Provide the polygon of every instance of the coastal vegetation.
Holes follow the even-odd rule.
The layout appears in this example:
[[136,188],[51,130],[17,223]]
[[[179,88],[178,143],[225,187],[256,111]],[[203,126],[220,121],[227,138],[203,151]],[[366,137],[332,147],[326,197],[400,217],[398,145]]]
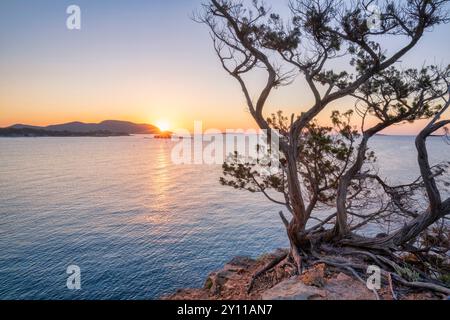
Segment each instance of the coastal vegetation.
[[[271,270],[288,266],[297,274],[317,264],[325,264],[361,280],[370,264],[380,266],[383,283],[412,288],[427,289],[450,295],[448,252],[450,248],[450,198],[445,198],[449,185],[447,172],[450,162],[431,164],[426,142],[430,136],[441,133],[445,139],[450,120],[443,117],[449,109],[450,67],[424,64],[421,68],[402,68],[399,63],[433,27],[449,22],[447,0],[377,1],[379,14],[376,18],[366,14],[373,1],[293,0],[289,5],[290,17],[286,18],[272,11],[259,1],[209,0],[195,19],[208,27],[215,51],[224,69],[240,86],[250,114],[261,129],[278,131],[280,145],[281,173],[267,176],[260,174],[250,162],[242,162],[239,156],[231,157],[223,166],[222,184],[238,189],[261,193],[271,201],[284,206],[285,210],[279,213],[290,242],[290,250],[278,255],[254,273],[247,286],[250,293],[256,280]],[[368,148],[370,139],[391,126],[423,120],[425,124],[416,138],[417,162],[420,174],[415,180],[396,184],[381,175],[374,165],[378,156]],[[287,116],[283,111],[268,116],[264,113],[268,100],[276,89],[286,86],[295,86],[299,77],[311,92],[313,104]],[[315,119],[337,101],[352,101],[346,111],[332,111],[330,126],[321,126]],[[254,92],[249,76],[254,73],[265,81],[261,90]],[[370,225],[381,231],[374,237],[364,233]]]

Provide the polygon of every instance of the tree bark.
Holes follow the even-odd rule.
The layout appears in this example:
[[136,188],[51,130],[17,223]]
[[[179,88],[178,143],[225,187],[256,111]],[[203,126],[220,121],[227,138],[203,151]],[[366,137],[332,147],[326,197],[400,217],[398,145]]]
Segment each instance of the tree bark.
[[416,148],[418,152],[418,162],[429,201],[429,207],[426,212],[410,222],[393,235],[392,239],[395,245],[402,245],[414,239],[424,230],[437,221],[450,213],[450,198],[442,202],[440,193],[437,187],[429,161],[426,143],[427,138],[436,131],[450,123],[450,120],[446,120],[435,123],[431,123],[416,137]]
[[294,218],[299,226],[306,224],[305,207],[302,195],[299,177],[298,174],[297,161],[296,157],[295,152],[291,146],[289,146],[287,151],[285,154],[287,161],[287,179],[289,196]]
[[450,197],[442,202],[441,197],[434,178],[428,158],[428,153],[426,145],[426,139],[432,134],[446,125],[450,124],[450,120],[446,120],[438,122],[435,119],[416,137],[416,148],[418,152],[418,162],[420,169],[422,178],[424,182],[429,201],[429,206],[427,210],[416,218],[410,221],[397,231],[388,236],[383,238],[350,240],[345,242],[347,244],[371,248],[383,249],[395,249],[402,246],[415,239],[425,230],[440,219],[450,214]]
[[347,221],[347,211],[346,204],[348,192],[349,187],[356,174],[360,171],[364,162],[367,148],[367,144],[369,139],[373,134],[364,134],[361,142],[359,146],[357,157],[355,162],[345,174],[340,178],[338,186],[336,203],[337,209],[337,214],[336,223],[334,229],[333,234],[338,237],[343,237],[348,233],[349,229]]
[[336,223],[332,234],[336,237],[341,238],[349,232],[349,227],[347,221],[347,212],[346,203],[350,184],[355,177],[360,171],[364,163],[369,139],[379,132],[388,127],[398,119],[387,122],[380,123],[364,132],[362,139],[358,148],[357,157],[354,164],[349,169],[341,178],[338,185],[336,204],[337,208],[337,214]]

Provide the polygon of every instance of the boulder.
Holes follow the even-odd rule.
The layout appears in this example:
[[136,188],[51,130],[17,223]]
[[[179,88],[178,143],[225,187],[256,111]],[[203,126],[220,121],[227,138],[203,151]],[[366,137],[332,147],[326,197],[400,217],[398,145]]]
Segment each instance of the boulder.
[[306,285],[297,278],[296,277],[281,282],[272,288],[264,292],[261,296],[262,300],[310,300],[319,299],[323,298],[326,294],[324,291],[315,287]]
[[327,282],[323,289],[327,291],[326,300],[372,300],[376,299],[374,293],[367,288],[364,284],[357,280],[343,273],[339,273],[337,276],[327,281]]
[[[277,285],[263,293],[261,297],[264,300],[351,300],[371,300],[375,299],[375,295],[363,284],[357,280],[351,277],[341,273],[329,280],[325,280],[322,276],[321,272],[322,268],[315,268],[313,272],[303,274],[301,277],[296,277],[283,281]],[[306,282],[316,284],[320,282],[321,288],[303,283],[306,279]]]

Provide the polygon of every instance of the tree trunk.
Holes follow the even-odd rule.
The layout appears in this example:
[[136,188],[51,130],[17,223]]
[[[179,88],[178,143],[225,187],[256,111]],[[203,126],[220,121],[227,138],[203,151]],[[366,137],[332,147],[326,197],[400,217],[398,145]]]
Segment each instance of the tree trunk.
[[364,134],[362,140],[359,146],[358,151],[357,157],[355,162],[350,168],[341,178],[338,185],[336,205],[337,205],[337,214],[336,223],[334,228],[333,233],[335,237],[341,238],[346,235],[349,231],[347,220],[347,212],[346,203],[348,194],[348,190],[351,183],[355,176],[361,169],[364,163],[367,148],[367,144],[369,140],[376,132],[368,132]]
[[349,231],[347,220],[347,212],[346,204],[349,186],[356,175],[360,172],[365,160],[368,142],[374,135],[393,124],[402,120],[402,118],[393,119],[392,120],[380,123],[369,129],[364,132],[362,139],[358,148],[357,158],[356,158],[355,162],[341,178],[339,181],[337,193],[337,213],[336,224],[332,234],[336,237],[341,238],[346,235]]
[[293,212],[294,218],[296,219],[299,226],[303,224],[306,225],[305,207],[302,195],[299,177],[298,174],[297,161],[296,152],[290,145],[284,153],[287,161],[287,175],[288,191],[290,200],[290,204]]
[[425,230],[440,219],[450,214],[450,197],[442,202],[439,190],[438,190],[428,158],[428,154],[426,144],[426,139],[436,131],[450,123],[450,119],[438,122],[433,121],[416,137],[416,147],[418,154],[418,162],[421,174],[426,190],[429,202],[429,206],[427,211],[410,221],[397,231],[390,235],[384,238],[358,240],[354,241],[350,240],[350,244],[367,247],[386,248],[390,248],[394,249],[414,240]]
[[289,199],[293,217],[289,223],[286,223],[287,235],[289,239],[291,248],[291,255],[295,262],[299,273],[301,273],[302,265],[302,260],[301,255],[309,250],[309,242],[305,230],[308,218],[306,215],[305,205],[303,199],[297,165],[297,152],[296,147],[297,143],[297,139],[292,139],[291,145],[285,147],[283,150],[287,163],[287,179]]
[[427,138],[436,131],[450,123],[450,119],[436,123],[432,123],[423,130],[416,138],[416,148],[418,152],[418,162],[422,178],[423,179],[429,202],[429,207],[426,212],[410,222],[397,232],[394,234],[393,239],[395,245],[402,245],[416,238],[420,233],[446,215],[450,214],[450,198],[443,202],[442,202],[440,193],[437,187],[429,161],[426,143]]

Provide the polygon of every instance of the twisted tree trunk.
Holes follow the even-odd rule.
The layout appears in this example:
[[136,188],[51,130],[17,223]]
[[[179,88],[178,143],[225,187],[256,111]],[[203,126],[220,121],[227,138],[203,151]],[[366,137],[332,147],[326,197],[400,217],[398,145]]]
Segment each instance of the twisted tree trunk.
[[450,120],[446,120],[435,123],[431,123],[416,137],[416,148],[418,152],[418,161],[422,177],[426,190],[429,201],[429,209],[423,214],[414,219],[394,234],[392,238],[394,245],[402,245],[416,238],[423,231],[431,225],[450,213],[450,198],[442,202],[440,193],[438,188],[429,162],[426,144],[426,139],[432,134],[446,125],[450,124]]
[[450,197],[443,202],[438,188],[429,162],[426,141],[428,137],[438,130],[449,124],[450,120],[437,121],[442,113],[449,107],[450,103],[447,103],[446,107],[434,118],[426,128],[424,128],[416,138],[416,147],[418,154],[418,162],[421,174],[426,190],[429,202],[429,206],[427,210],[395,232],[383,238],[367,239],[360,239],[345,241],[346,244],[371,248],[382,249],[396,249],[405,245],[410,242],[415,240],[420,234],[430,226],[450,213]]
[[381,123],[369,129],[363,133],[362,139],[359,145],[356,159],[354,163],[341,178],[339,181],[337,192],[337,197],[336,201],[337,213],[336,223],[333,231],[333,235],[338,238],[344,237],[349,231],[347,220],[347,209],[346,204],[349,188],[352,181],[355,177],[360,172],[366,158],[366,154],[368,142],[374,135],[398,121],[398,119],[393,120]]
[[357,157],[355,162],[350,168],[341,178],[339,181],[337,192],[336,206],[337,210],[336,223],[333,231],[333,235],[338,238],[340,238],[344,236],[348,233],[349,229],[347,221],[347,210],[346,206],[347,198],[349,187],[356,174],[360,171],[364,163],[368,140],[375,133],[371,134],[367,134],[365,133],[359,146]]
[[298,272],[301,273],[302,265],[302,255],[309,250],[309,240],[306,231],[306,225],[308,218],[302,193],[298,171],[297,162],[297,150],[295,146],[297,145],[297,138],[291,138],[291,143],[281,146],[286,159],[287,173],[287,180],[289,199],[289,204],[292,210],[292,217],[291,221],[287,221],[287,219],[282,216],[283,221],[286,227],[288,238],[290,242],[290,254],[294,261],[298,269]]

